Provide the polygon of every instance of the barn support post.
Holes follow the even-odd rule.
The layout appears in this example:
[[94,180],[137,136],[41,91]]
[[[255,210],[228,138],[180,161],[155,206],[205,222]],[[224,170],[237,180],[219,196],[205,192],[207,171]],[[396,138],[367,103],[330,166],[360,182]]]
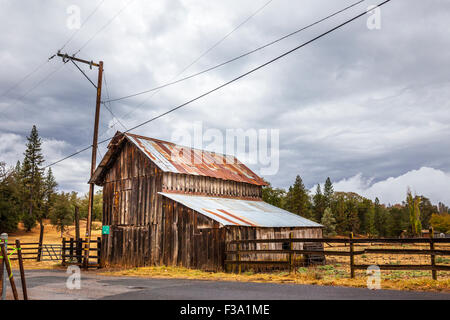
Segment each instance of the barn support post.
[[238,274],[241,274],[241,265],[240,261],[241,259],[240,254],[241,244],[239,243],[237,243],[237,262]]
[[290,249],[289,256],[289,270],[290,274],[293,270],[293,269],[295,270],[294,266],[293,265],[293,252],[292,254],[293,247],[293,243],[292,241],[293,235],[292,231],[289,235],[289,251]]
[[24,269],[23,260],[20,241],[19,239],[16,239],[16,246],[19,264],[21,280],[23,296],[24,300],[28,300],[28,297],[26,285],[25,273]]
[[434,252],[435,248],[433,236],[433,228],[431,228],[429,229],[430,239],[430,248],[431,252],[430,259],[432,270],[432,278],[433,280],[437,280],[437,270],[435,269],[436,265],[435,258],[435,254]]
[[353,232],[351,232],[350,235],[349,240],[350,252],[349,257],[350,255],[350,268],[351,278],[353,278],[355,277],[354,262],[354,251],[353,236]]
[[77,206],[75,206],[74,216],[75,228],[75,237],[77,241],[80,239],[80,232],[79,215],[79,207]]

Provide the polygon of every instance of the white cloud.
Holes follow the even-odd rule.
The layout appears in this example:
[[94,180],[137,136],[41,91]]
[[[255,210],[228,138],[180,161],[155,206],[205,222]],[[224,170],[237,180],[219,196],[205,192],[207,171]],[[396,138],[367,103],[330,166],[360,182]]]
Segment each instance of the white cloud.
[[372,179],[366,179],[360,173],[352,177],[334,183],[334,190],[339,191],[348,192],[352,191],[373,200],[378,197],[381,203],[389,204],[401,203],[406,197],[407,188],[410,187],[411,191],[418,195],[423,195],[430,198],[431,202],[436,204],[439,202],[450,203],[450,174],[434,168],[426,167],[422,167],[417,170],[412,170],[402,175],[395,177],[389,177],[388,179],[374,183],[372,183]]

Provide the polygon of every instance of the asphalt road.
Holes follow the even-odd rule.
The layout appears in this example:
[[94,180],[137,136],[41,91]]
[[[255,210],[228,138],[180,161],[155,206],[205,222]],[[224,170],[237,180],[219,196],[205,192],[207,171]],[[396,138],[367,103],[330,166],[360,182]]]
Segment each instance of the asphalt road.
[[[90,272],[81,272],[80,289],[67,289],[66,284],[69,275],[62,270],[28,270],[26,274],[27,285],[30,299],[64,300],[83,299],[139,300],[164,300],[169,299],[192,300],[206,300],[210,299],[227,300],[267,299],[274,300],[282,299],[291,300],[305,299],[303,300],[316,299],[326,300],[343,299],[357,300],[366,299],[386,299],[390,300],[403,299],[429,299],[450,300],[450,294],[446,293],[418,292],[386,290],[371,290],[359,288],[281,284],[235,282],[172,279],[162,279],[123,277],[111,277],[103,276]],[[16,281],[21,296],[20,278],[16,272]],[[9,294],[12,291],[8,287]]]

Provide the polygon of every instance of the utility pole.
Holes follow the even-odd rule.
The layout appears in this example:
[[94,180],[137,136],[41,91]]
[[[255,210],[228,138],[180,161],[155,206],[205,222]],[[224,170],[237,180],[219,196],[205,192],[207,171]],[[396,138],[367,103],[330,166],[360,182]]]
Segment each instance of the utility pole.
[[[89,183],[90,184],[89,193],[88,212],[86,228],[86,239],[84,257],[83,264],[86,268],[88,267],[89,259],[90,242],[91,232],[92,217],[94,197],[94,183],[91,179],[94,173],[96,166],[97,145],[98,137],[98,131],[100,111],[101,99],[102,78],[103,70],[103,61],[99,61],[99,63],[94,63],[94,62],[81,59],[58,52],[57,55],[62,58],[64,63],[71,61],[83,74],[93,85],[97,90],[95,115],[92,148],[91,167]],[[89,78],[78,66],[75,62],[83,63],[89,65],[92,70],[92,66],[98,67],[98,76],[97,87]]]

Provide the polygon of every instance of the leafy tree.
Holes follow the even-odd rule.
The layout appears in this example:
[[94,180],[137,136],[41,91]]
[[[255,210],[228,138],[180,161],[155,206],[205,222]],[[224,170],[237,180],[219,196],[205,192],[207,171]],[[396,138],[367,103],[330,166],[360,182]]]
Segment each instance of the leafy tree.
[[378,236],[378,232],[375,223],[375,210],[373,205],[371,205],[367,213],[367,217],[366,222],[367,220],[366,231],[370,237],[374,237]]
[[421,200],[419,205],[420,213],[420,217],[421,223],[423,228],[428,229],[430,226],[430,220],[432,216],[432,214],[437,213],[438,213],[438,208],[432,204],[428,197],[423,196],[419,196]]
[[286,193],[284,189],[277,188],[273,188],[269,182],[268,185],[263,187],[262,190],[262,200],[277,207],[282,208],[284,204],[284,198]]
[[34,226],[39,215],[39,211],[42,205],[42,192],[41,192],[43,176],[43,170],[41,167],[44,161],[41,148],[42,143],[35,125],[33,125],[30,136],[27,139],[26,150],[24,154],[25,156],[22,167],[22,178],[24,185],[24,195],[27,202],[28,213],[22,218],[27,231],[30,231]]
[[[95,220],[100,221],[102,220],[103,200],[102,190],[98,190],[94,196],[93,210],[92,219]],[[79,201],[80,213],[80,217],[85,218],[87,217],[88,213],[88,205],[89,201],[88,194],[87,194],[80,200]]]
[[286,197],[285,209],[291,212],[302,216],[306,218],[311,218],[312,213],[311,210],[311,204],[309,196],[309,191],[305,187],[301,178],[298,174],[297,176],[294,185],[290,187]]
[[17,204],[17,200],[15,196],[14,177],[14,172],[7,170],[4,162],[0,162],[0,233],[7,232],[12,232],[16,230],[20,218]]
[[336,224],[336,232],[339,234],[345,234],[348,229],[347,208],[346,202],[344,196],[339,194],[334,202],[334,207],[333,211],[335,216]]
[[324,212],[321,220],[321,224],[324,226],[323,233],[324,231],[324,236],[333,236],[337,233],[335,232],[336,228],[336,221],[332,212],[330,208],[329,207],[324,210]]
[[61,232],[61,239],[67,226],[73,223],[73,212],[71,204],[71,194],[62,192],[55,197],[55,203],[52,211],[51,212],[50,217],[51,223],[57,227],[57,230]]
[[443,233],[450,233],[450,214],[448,213],[445,213],[441,214],[432,214],[432,216],[430,220],[430,222],[435,231]]
[[408,188],[406,202],[408,207],[409,213],[410,229],[411,233],[413,236],[417,236],[421,234],[422,227],[420,219],[420,210],[419,206],[421,199],[417,196],[413,197],[410,190]]

